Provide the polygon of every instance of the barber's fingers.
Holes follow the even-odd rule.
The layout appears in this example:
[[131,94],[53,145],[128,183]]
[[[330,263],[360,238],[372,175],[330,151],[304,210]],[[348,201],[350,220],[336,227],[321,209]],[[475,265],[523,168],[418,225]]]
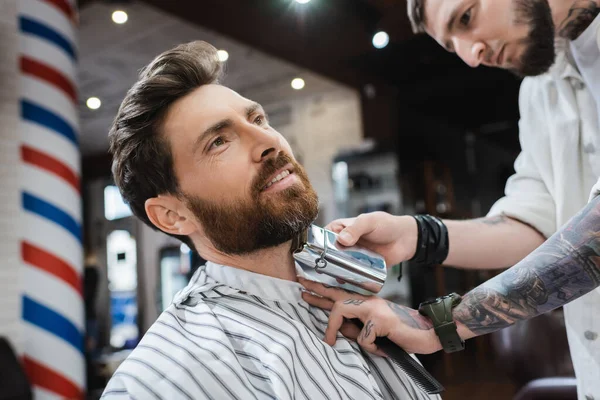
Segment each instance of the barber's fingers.
[[350,299],[359,299],[364,297],[357,293],[354,293],[346,290],[325,285],[321,283],[305,279],[299,276],[297,276],[299,283],[303,285],[306,289],[318,295],[329,299],[335,301]]
[[322,297],[316,296],[312,294],[307,292],[302,292],[302,298],[309,304],[316,307],[327,310],[332,310],[334,303],[332,300]]
[[337,332],[340,330],[346,319],[360,319],[361,309],[360,307],[350,307],[347,305],[340,302],[336,302],[333,307],[330,314],[328,325],[325,332],[325,342],[331,345],[335,344]]
[[355,218],[341,218],[343,219],[338,219],[331,222],[327,225],[326,224],[325,229],[329,230],[335,233],[339,233],[342,230],[347,226],[352,223]]
[[379,348],[375,342],[378,336],[378,332],[379,328],[376,324],[374,320],[369,319],[364,325],[357,339],[358,344],[364,349],[369,352],[383,357],[387,357],[386,353],[379,349]]
[[363,348],[368,351],[372,353],[378,350],[374,342],[377,337],[376,332],[375,322],[372,320],[368,320],[364,325],[357,339],[358,344]]
[[347,246],[351,246],[355,245],[358,240],[362,237],[372,232],[376,227],[376,221],[373,219],[372,214],[362,214],[357,217],[349,224],[342,230],[338,234],[338,240],[342,245]]

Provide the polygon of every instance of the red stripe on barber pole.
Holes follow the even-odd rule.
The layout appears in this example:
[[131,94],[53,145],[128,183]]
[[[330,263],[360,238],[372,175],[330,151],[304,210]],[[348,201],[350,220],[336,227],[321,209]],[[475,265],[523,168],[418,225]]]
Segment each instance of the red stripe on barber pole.
[[27,163],[38,167],[54,174],[60,177],[68,183],[78,192],[80,192],[80,180],[77,174],[74,172],[66,165],[60,161],[46,154],[25,145],[21,146],[21,156],[23,161]]
[[23,260],[27,263],[51,274],[64,282],[70,286],[78,293],[83,296],[82,280],[77,271],[65,261],[48,252],[33,245],[27,242],[23,241],[21,243],[21,251]]
[[20,59],[20,65],[21,71],[25,74],[32,75],[62,90],[72,101],[75,105],[77,102],[77,93],[74,84],[64,75],[55,69],[23,55]]
[[75,19],[76,15],[74,10],[70,3],[66,0],[42,0],[47,3],[51,4],[61,10],[71,21],[75,21]]
[[80,388],[71,381],[60,374],[28,357],[24,356],[22,360],[25,369],[32,385],[40,387],[57,394],[66,399],[83,399],[84,394]]

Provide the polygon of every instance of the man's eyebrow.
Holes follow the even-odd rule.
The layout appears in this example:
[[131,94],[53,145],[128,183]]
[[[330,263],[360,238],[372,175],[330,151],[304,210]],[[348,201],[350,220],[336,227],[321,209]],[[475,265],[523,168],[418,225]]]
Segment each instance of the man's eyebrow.
[[[451,13],[448,22],[447,21],[445,32],[443,32],[443,36],[441,37],[445,38],[448,37],[450,33],[454,30],[454,25],[460,11],[460,6],[456,6]],[[444,43],[444,47],[445,47],[447,51],[452,51],[452,46],[450,41],[445,39]]]
[[460,11],[460,6],[456,6],[453,10],[450,15],[450,17],[446,26],[446,32],[444,33],[448,34],[452,31],[454,27],[454,23],[457,18]]
[[251,117],[254,113],[260,110],[266,116],[268,121],[268,119],[267,115],[262,106],[258,103],[254,102],[246,108],[245,112],[246,116],[247,119]]
[[233,125],[233,121],[230,119],[224,119],[214,124],[204,131],[196,140],[192,148],[192,153],[195,153],[200,145],[207,139],[211,136]]

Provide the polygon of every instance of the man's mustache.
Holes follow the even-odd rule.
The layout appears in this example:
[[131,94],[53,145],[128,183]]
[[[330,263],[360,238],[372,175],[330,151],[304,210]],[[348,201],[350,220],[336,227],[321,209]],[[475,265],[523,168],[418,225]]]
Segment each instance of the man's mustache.
[[297,163],[289,156],[281,151],[276,158],[270,158],[263,162],[263,166],[254,180],[252,187],[253,195],[258,198],[258,195],[264,188],[269,182],[268,181],[272,176],[276,172],[280,169],[291,163],[296,168]]

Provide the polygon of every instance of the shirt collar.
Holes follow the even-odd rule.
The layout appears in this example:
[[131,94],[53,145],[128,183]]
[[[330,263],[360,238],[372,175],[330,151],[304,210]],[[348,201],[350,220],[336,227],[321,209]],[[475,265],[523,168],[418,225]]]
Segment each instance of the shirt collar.
[[583,83],[583,79],[572,56],[570,46],[567,40],[560,38],[556,38],[555,41],[556,59],[554,64],[549,71],[550,75],[555,79],[571,79]]
[[[290,281],[272,277],[236,268],[215,263],[208,261],[204,270],[208,278],[242,292],[260,297],[261,299],[277,301],[282,301],[294,303],[303,302],[301,295],[301,290],[303,286],[297,282]],[[296,271],[299,276],[305,276],[303,269],[296,263]]]

